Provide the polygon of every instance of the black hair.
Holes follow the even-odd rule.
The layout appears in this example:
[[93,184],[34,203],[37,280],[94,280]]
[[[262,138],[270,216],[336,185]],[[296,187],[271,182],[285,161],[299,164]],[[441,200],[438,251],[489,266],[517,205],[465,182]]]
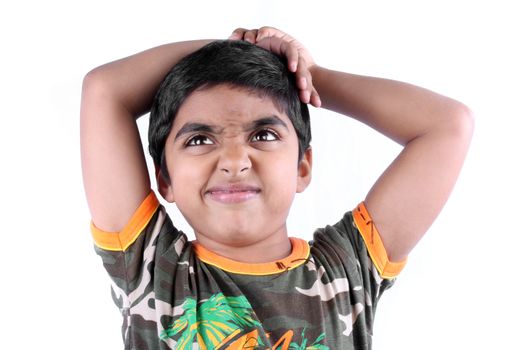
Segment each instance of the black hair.
[[262,48],[244,41],[221,40],[212,42],[185,57],[176,64],[167,75],[160,86],[154,99],[150,114],[149,133],[149,151],[156,165],[160,166],[163,176],[169,179],[164,157],[164,147],[179,108],[188,96],[197,89],[213,87],[222,84],[243,88],[266,97],[272,98],[276,106],[286,113],[293,125],[299,141],[299,162],[310,145],[311,137],[310,119],[307,105],[300,101],[297,88],[295,75],[288,70],[286,60]]

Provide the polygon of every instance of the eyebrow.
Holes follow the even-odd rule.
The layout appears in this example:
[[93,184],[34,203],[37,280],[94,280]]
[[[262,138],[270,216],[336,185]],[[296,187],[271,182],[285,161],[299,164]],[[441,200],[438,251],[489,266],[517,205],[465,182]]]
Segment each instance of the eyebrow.
[[[182,136],[189,133],[202,132],[207,133],[218,134],[222,132],[222,128],[212,125],[201,123],[185,123],[177,133],[174,139],[176,140]],[[244,127],[244,131],[251,131],[262,127],[278,125],[284,127],[288,130],[286,123],[281,119],[274,115],[269,116],[261,118],[256,120],[249,123]]]
[[218,133],[217,127],[202,123],[185,123],[182,127],[177,133],[174,139],[175,140],[176,140],[182,136],[189,133],[199,132],[212,133]]
[[251,122],[247,128],[245,128],[246,131],[253,130],[257,129],[261,127],[276,125],[282,126],[288,130],[288,128],[286,124],[283,120],[278,117],[274,115],[271,116],[265,117],[264,117]]

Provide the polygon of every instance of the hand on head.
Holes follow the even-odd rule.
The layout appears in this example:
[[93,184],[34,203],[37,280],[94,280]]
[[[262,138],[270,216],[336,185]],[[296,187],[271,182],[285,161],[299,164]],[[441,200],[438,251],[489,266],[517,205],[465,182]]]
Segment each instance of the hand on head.
[[279,55],[286,57],[288,64],[288,69],[292,72],[296,74],[296,82],[301,101],[308,104],[308,103],[316,107],[321,107],[321,102],[320,98],[313,84],[311,70],[316,65],[312,57],[308,51],[299,41],[287,34],[275,28],[266,26],[258,29],[254,29],[250,30],[242,28],[235,29],[229,38],[231,40],[243,40],[259,46]]

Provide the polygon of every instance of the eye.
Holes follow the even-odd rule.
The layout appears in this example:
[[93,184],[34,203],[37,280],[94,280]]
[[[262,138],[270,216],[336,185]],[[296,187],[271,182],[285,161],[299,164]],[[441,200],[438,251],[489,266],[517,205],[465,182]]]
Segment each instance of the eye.
[[258,131],[252,136],[251,141],[256,142],[262,142],[275,141],[279,139],[278,134],[271,130],[266,129]]
[[204,135],[197,135],[192,137],[185,143],[185,144],[186,147],[193,146],[213,145],[213,141],[208,137]]

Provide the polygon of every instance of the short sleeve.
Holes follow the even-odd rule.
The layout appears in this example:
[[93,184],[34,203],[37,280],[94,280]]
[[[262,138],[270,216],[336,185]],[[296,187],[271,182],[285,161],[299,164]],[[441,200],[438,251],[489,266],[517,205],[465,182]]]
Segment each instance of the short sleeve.
[[159,206],[159,202],[152,190],[141,204],[123,229],[119,232],[108,232],[98,229],[92,221],[91,226],[91,230],[95,245],[101,249],[111,251],[124,251],[132,244],[151,221]]
[[334,225],[330,225],[316,231],[312,245],[312,251],[319,263],[336,278],[340,278],[344,276],[347,280],[352,291],[351,304],[358,303],[365,305],[367,323],[370,330],[373,322],[373,317],[377,303],[383,292],[394,284],[395,279],[406,262],[394,263],[389,260],[379,234],[362,202],[354,211],[346,213],[341,220]]
[[391,279],[397,277],[406,264],[406,259],[400,262],[391,262],[389,259],[380,234],[377,229],[365,206],[364,202],[361,202],[352,212],[353,226],[358,229],[359,233],[367,248],[370,257],[379,274],[382,278]]
[[[187,241],[186,236],[181,232],[175,229],[163,206],[159,202],[152,190],[139,207],[121,232],[105,232],[99,229],[92,223],[91,228],[97,254],[102,258],[104,266],[113,281],[113,293],[128,295],[152,278],[150,270],[155,262],[155,258],[174,245],[179,247],[179,253]],[[115,297],[119,299],[119,294]]]
[[[113,299],[123,316],[122,335],[126,349],[158,349],[162,342],[157,334],[158,330],[159,314],[163,314],[163,306],[172,311],[171,303],[177,294],[184,297],[184,290],[179,290],[184,283],[173,283],[182,276],[181,280],[189,278],[187,264],[179,264],[180,260],[188,261],[188,257],[183,257],[191,252],[191,244],[184,233],[175,229],[164,207],[160,204],[152,191],[144,200],[121,232],[104,232],[91,225],[97,254],[102,258],[103,264],[111,279],[111,288]],[[178,273],[179,267],[182,272]]]

